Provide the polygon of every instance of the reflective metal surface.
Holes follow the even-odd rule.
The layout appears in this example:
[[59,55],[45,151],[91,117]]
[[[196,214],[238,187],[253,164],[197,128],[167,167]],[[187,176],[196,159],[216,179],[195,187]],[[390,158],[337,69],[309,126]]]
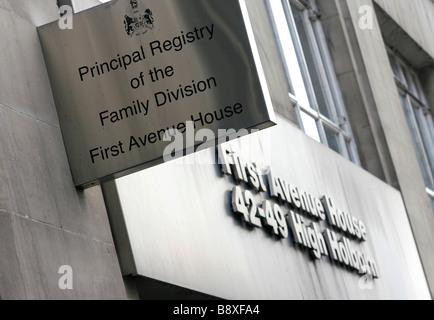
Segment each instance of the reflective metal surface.
[[[118,0],[81,12],[73,17],[73,30],[61,30],[57,22],[41,27],[38,30],[57,108],[63,135],[75,184],[79,186],[87,186],[100,180],[106,180],[161,162],[163,153],[170,141],[165,141],[164,134],[170,129],[185,133],[187,121],[193,121],[196,130],[206,128],[212,130],[217,138],[219,129],[260,129],[273,125],[274,116],[267,91],[257,59],[257,54],[242,1],[178,0],[150,0],[128,1]],[[189,148],[199,143],[187,141],[184,147]]]
[[[312,249],[307,248],[294,240],[294,226],[289,232],[276,235],[273,228],[262,223],[262,228],[244,221],[252,221],[249,212],[236,213],[239,194],[233,197],[233,189],[250,190],[248,196],[242,195],[247,203],[253,197],[256,203],[269,211],[262,201],[269,201],[270,207],[277,200],[264,197],[268,192],[257,192],[245,182],[237,183],[234,177],[223,174],[221,166],[216,164],[189,164],[184,158],[116,180],[113,184],[117,189],[105,189],[105,199],[113,199],[113,194],[117,194],[119,201],[113,201],[116,206],[107,205],[112,219],[121,217],[125,224],[119,224],[114,238],[123,237],[121,242],[116,241],[125,274],[137,274],[227,299],[431,299],[425,277],[400,193],[328,148],[312,140],[286,120],[278,116],[278,126],[230,143],[239,157],[249,162],[256,162],[258,170],[269,166],[274,176],[314,196],[328,195],[333,201],[333,206],[364,222],[366,241],[349,237],[342,230],[331,226],[329,218],[322,220],[304,215],[304,237],[309,239]],[[379,278],[374,280],[369,274],[363,275],[350,268],[356,258],[364,260],[357,252],[367,254],[375,261]],[[285,203],[279,202],[284,213],[290,215],[291,211]],[[343,237],[348,237],[349,241],[336,242]],[[209,150],[202,152],[211,156],[213,152]],[[264,151],[271,146],[271,154]]]

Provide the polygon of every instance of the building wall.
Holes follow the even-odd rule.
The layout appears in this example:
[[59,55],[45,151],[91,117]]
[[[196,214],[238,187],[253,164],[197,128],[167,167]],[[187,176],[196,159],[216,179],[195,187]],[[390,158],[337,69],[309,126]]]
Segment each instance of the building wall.
[[[398,186],[402,193],[414,234],[431,290],[434,286],[434,235],[432,231],[434,227],[434,215],[427,195],[425,191],[425,184],[418,163],[415,150],[407,124],[388,58],[385,45],[380,26],[375,17],[373,29],[363,30],[358,27],[360,18],[359,9],[362,5],[368,5],[374,8],[373,2],[362,0],[350,0],[347,4],[355,32],[370,88],[372,92],[376,108],[384,135],[387,142],[387,152],[390,152],[392,162],[398,181]],[[391,15],[409,11],[406,1],[395,2],[385,1],[394,5],[390,5]],[[423,26],[425,19],[421,18],[422,23],[420,27],[409,27],[410,19],[401,14],[403,21],[402,27],[412,33],[417,28],[433,29],[428,24]],[[420,46],[425,45],[429,50],[430,36],[425,32],[421,32],[414,40],[420,41]],[[430,1],[416,1],[419,7],[425,2],[425,8],[433,17],[434,9]],[[423,18],[424,13],[419,12]]]
[[341,1],[327,0],[318,2],[321,13],[321,22],[328,42],[328,46],[335,71],[342,93],[343,98],[359,153],[360,161],[363,168],[382,180],[397,188],[398,184],[390,153],[387,148],[387,143],[369,83],[366,70],[353,24],[348,8]]
[[[2,54],[0,60],[0,176],[0,299],[119,299],[127,298],[101,190],[99,186],[83,191],[74,188],[36,30],[37,26],[59,19],[55,0],[0,0],[0,45]],[[320,0],[323,9],[323,21],[339,81],[341,85],[361,155],[363,168],[390,185],[400,190],[431,292],[434,285],[434,217],[424,189],[424,184],[388,61],[380,26],[375,18],[374,30],[361,30],[358,26],[360,5],[375,5],[371,0]],[[248,6],[276,112],[280,114],[280,122],[289,127],[286,132],[295,131],[296,121],[286,90],[286,81],[263,0],[246,0]],[[432,37],[433,1],[377,0],[375,2],[393,18],[430,57],[434,57]],[[404,279],[399,283],[400,289],[411,288],[407,293],[393,295],[383,287],[375,293],[354,291],[350,293],[341,292],[342,288],[326,289],[337,285],[324,280],[325,289],[317,288],[310,290],[307,296],[311,298],[398,297],[403,298],[427,296],[422,277],[419,272],[416,277],[421,290]],[[59,267],[68,264],[73,270],[73,290],[60,290],[59,285]],[[72,0],[76,12],[98,5],[98,0]],[[309,262],[303,256],[299,261],[302,266]],[[301,287],[292,296],[300,298]],[[432,73],[427,72],[423,78],[432,79]],[[432,80],[423,83],[429,90]],[[410,264],[403,269],[411,273]],[[243,237],[244,230],[235,230]],[[188,166],[181,174],[190,172]],[[212,183],[214,178],[201,183]],[[387,284],[393,286],[393,280]]]
[[[126,296],[100,187],[82,191],[74,188],[64,147],[49,83],[36,29],[40,25],[56,20],[59,16],[56,1],[36,0],[32,1],[16,0],[1,0],[0,5],[0,150],[0,299],[122,299]],[[59,268],[65,264],[72,268],[72,290],[61,290],[58,282],[63,274],[59,274]]]
[[400,0],[391,1],[387,0],[376,0],[374,1],[387,12],[410,36],[432,57],[434,57],[434,43],[432,40],[432,30],[434,23],[434,2],[430,0],[416,0],[412,1]]

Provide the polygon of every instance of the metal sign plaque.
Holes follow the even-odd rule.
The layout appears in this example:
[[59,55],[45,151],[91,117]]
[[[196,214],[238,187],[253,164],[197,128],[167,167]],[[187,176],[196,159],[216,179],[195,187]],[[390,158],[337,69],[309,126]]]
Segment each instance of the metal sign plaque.
[[62,29],[57,22],[40,27],[38,31],[57,109],[62,132],[75,185],[85,187],[161,163],[166,160],[163,156],[175,137],[174,132],[182,135],[185,142],[181,151],[185,154],[204,142],[187,138],[200,130],[209,129],[216,141],[243,129],[262,129],[275,124],[272,108],[243,0],[140,0],[134,1],[116,0],[74,15],[71,30]]

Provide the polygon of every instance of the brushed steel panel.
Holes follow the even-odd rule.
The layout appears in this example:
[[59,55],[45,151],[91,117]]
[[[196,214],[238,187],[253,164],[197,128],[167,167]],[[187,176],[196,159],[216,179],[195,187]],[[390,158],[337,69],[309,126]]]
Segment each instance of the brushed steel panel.
[[[366,284],[359,274],[324,257],[320,260],[312,259],[307,250],[295,245],[291,233],[287,239],[277,239],[260,228],[246,228],[234,214],[231,207],[231,191],[235,185],[233,178],[222,174],[219,166],[215,164],[188,164],[185,158],[115,180],[121,208],[117,210],[110,210],[112,215],[123,215],[126,226],[123,235],[127,235],[131,245],[133,269],[123,270],[125,274],[134,273],[219,297],[230,299],[429,299],[430,295],[401,196],[399,192],[326,147],[312,140],[285,119],[278,117],[278,125],[268,130],[242,138],[230,143],[244,159],[258,162],[262,168],[269,165],[273,173],[313,195],[326,195],[332,198],[336,206],[363,221],[367,231],[367,242],[351,241],[351,246],[373,257],[378,268],[380,278]],[[258,202],[267,198],[266,194],[255,193]],[[324,220],[321,224],[321,229],[330,228]],[[213,151],[203,151],[212,157]],[[339,238],[344,234],[337,232]]]
[[163,141],[163,131],[174,127],[183,132],[186,121],[195,120],[196,130],[203,128],[211,129],[218,138],[219,129],[265,128],[273,125],[274,116],[257,55],[243,1],[178,0],[139,0],[137,9],[130,8],[130,1],[117,0],[73,15],[73,30],[61,30],[56,22],[38,28],[62,131],[75,184],[86,187],[100,180],[110,179],[162,162],[162,155],[169,141]]

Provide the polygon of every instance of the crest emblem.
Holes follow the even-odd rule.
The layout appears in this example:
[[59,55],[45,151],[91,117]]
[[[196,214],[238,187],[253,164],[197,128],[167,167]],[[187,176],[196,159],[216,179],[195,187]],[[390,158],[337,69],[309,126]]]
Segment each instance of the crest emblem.
[[143,7],[145,6],[137,0],[130,0],[130,5],[124,17],[124,25],[126,34],[130,37],[136,35],[138,36],[146,33],[154,28],[154,18],[151,9]]
[[137,9],[138,7],[138,1],[136,0],[130,0],[130,4],[132,9]]

